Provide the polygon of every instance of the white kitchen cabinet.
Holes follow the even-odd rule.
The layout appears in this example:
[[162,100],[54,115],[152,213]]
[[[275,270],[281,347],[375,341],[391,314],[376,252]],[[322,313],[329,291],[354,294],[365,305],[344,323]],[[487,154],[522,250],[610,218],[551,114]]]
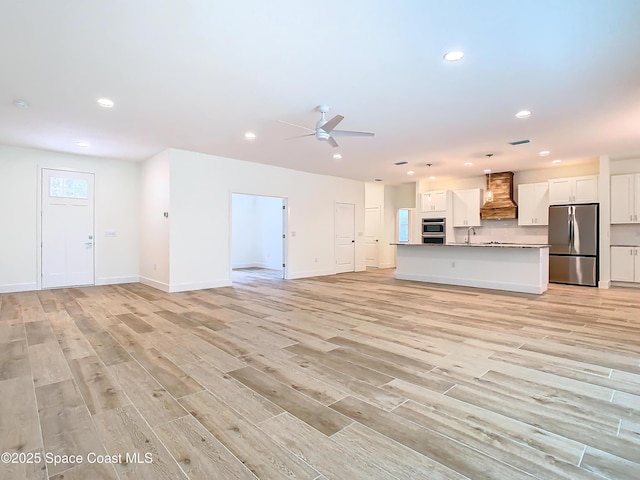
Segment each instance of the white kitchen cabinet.
[[631,282],[640,283],[640,246],[611,246],[611,281],[618,281]]
[[598,176],[594,176],[572,177],[553,179],[548,180],[549,190],[549,204],[552,205],[572,203],[590,203],[598,201]]
[[453,227],[459,227],[480,226],[480,210],[482,203],[483,189],[469,189],[463,190],[453,191]]
[[541,183],[523,184],[518,185],[518,225],[522,226],[541,225],[548,225],[549,189],[549,185],[546,181]]
[[421,212],[431,212],[438,211],[445,212],[447,208],[447,190],[442,190],[440,191],[431,191],[422,193],[421,198]]
[[619,175],[611,176],[611,224],[634,223],[640,223],[640,174],[629,174],[625,175]]

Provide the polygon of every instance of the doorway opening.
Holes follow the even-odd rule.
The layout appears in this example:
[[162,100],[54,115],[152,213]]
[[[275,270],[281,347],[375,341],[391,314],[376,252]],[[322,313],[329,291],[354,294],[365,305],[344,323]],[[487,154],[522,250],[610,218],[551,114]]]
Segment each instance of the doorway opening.
[[279,280],[287,278],[287,239],[286,235],[287,227],[288,207],[286,198],[248,194],[233,193],[231,200],[231,279],[233,283],[240,283],[244,281],[267,280]]

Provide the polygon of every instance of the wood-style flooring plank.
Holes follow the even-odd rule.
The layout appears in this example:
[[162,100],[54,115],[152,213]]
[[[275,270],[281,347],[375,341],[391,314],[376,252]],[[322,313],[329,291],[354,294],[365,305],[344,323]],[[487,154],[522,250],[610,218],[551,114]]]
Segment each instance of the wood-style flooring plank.
[[130,403],[120,386],[118,385],[100,359],[96,356],[90,356],[77,359],[69,359],[69,365],[77,386],[90,413],[93,414],[125,405]]
[[345,478],[356,480],[367,480],[371,479],[382,480],[397,480],[395,476],[390,473],[380,465],[384,463],[380,458],[374,459],[361,456],[358,451],[345,447],[332,439],[325,436],[299,419],[288,413],[285,413],[276,417],[266,420],[260,424],[260,428],[268,434],[268,436],[275,439],[294,455],[302,459],[327,477],[336,479]]
[[381,410],[371,405],[348,396],[330,407],[335,410],[372,429],[402,444],[463,475],[475,480],[483,480],[508,479],[513,480],[522,479],[530,480],[531,476],[520,470],[495,459],[484,453],[456,441],[446,436],[412,422],[392,413]]
[[102,412],[93,416],[96,427],[109,455],[114,456],[120,456],[123,460],[113,465],[120,479],[135,480],[186,480],[187,477],[174,459],[135,408],[130,405]]
[[273,379],[267,378],[258,371],[251,367],[246,367],[242,369],[229,372],[231,376],[280,407],[326,435],[331,435],[352,422],[348,418],[330,409],[290,387]]
[[22,339],[6,343],[0,343],[0,381],[31,374],[26,339]]
[[158,426],[157,432],[160,439],[183,470],[191,480],[209,480],[218,478],[228,480],[255,480],[257,477],[237,458],[193,417],[189,416]]
[[137,363],[132,361],[109,366],[108,369],[125,392],[131,401],[144,417],[147,422],[152,426],[174,420],[186,415],[187,413],[161,384],[156,381],[146,370]]
[[287,478],[312,479],[318,477],[319,473],[308,464],[279,445],[267,434],[236,412],[226,404],[208,392],[201,392],[190,396],[181,398],[180,401],[189,412],[252,472],[260,479],[283,479]]
[[255,424],[273,416],[281,414],[284,410],[228,374],[217,370],[216,367],[204,361],[200,361],[188,364],[183,364],[182,368],[201,384],[207,388],[214,396],[229,405],[233,405],[234,409],[244,417]]
[[58,343],[47,342],[34,345],[28,348],[29,355],[34,384],[36,387],[52,383],[60,382],[72,378],[71,372],[65,357]]
[[345,448],[350,452],[354,452],[363,458],[378,462],[381,467],[399,479],[426,478],[430,480],[467,480],[467,477],[373,430],[358,423],[355,423],[331,436],[331,439]]
[[36,401],[31,376],[27,375],[0,381],[0,452],[27,452],[42,449],[39,420],[37,413]]
[[[88,411],[78,390],[73,380],[61,381],[36,388],[36,394],[45,452],[51,452],[60,456],[82,455],[84,459],[89,453],[104,454],[104,449],[95,430]],[[62,462],[58,464],[48,464],[48,475],[54,475],[74,466],[74,463]]]

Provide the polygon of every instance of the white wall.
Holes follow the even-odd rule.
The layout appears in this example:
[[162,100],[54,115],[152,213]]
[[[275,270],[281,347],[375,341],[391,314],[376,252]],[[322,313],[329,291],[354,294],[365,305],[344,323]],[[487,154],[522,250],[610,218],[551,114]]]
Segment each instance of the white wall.
[[[95,283],[102,284],[138,281],[139,269],[138,206],[139,164],[129,162],[5,146],[0,146],[0,222],[2,230],[0,237],[0,292],[39,289],[39,258],[40,226],[38,217],[40,210],[40,168],[46,168],[74,170],[95,173]],[[106,237],[105,232],[116,232],[116,237]]]
[[288,198],[288,278],[296,278],[335,273],[334,238],[334,202],[354,203],[355,207],[356,253],[356,271],[364,270],[364,183],[352,180],[309,173],[193,152],[170,149],[171,230],[170,235],[170,290],[175,291],[231,285],[231,259],[230,255],[231,221],[231,193],[241,193]]
[[[140,200],[140,279],[145,283],[167,291],[170,284],[170,228],[172,216],[170,209],[170,179],[169,156],[167,151],[158,154],[144,162],[141,167]],[[164,216],[165,211],[169,213],[169,218]]]
[[232,268],[258,267],[278,270],[282,270],[283,256],[283,217],[282,206],[283,202],[281,198],[239,194],[232,194],[232,242],[231,246],[232,262]]

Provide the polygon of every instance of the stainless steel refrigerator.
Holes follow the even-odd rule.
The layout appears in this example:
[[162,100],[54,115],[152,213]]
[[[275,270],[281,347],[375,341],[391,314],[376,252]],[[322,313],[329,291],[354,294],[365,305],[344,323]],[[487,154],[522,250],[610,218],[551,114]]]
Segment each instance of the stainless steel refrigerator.
[[574,205],[558,205],[549,207],[549,225],[548,242],[550,246],[549,255],[549,280],[553,283],[558,283],[593,286],[597,286],[599,263],[598,259],[599,241],[599,204],[578,204]]

